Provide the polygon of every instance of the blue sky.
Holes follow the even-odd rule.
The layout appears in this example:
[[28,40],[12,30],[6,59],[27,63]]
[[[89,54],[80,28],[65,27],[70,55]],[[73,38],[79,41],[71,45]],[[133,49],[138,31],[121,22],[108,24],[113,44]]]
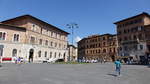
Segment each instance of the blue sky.
[[[150,14],[150,0],[0,0],[0,11],[1,9],[0,16],[0,21],[1,21],[18,16],[26,14],[29,14],[34,16],[49,23],[62,29],[68,32],[72,32],[66,27],[66,24],[74,22],[78,24],[79,26],[79,28],[75,30],[75,34],[74,37],[78,37],[77,36],[81,38],[89,36],[89,35],[98,34],[110,33],[115,34],[116,32],[116,28],[114,24],[113,23],[120,20],[136,15],[143,12],[146,12]],[[69,38],[70,40],[70,36],[69,34]]]

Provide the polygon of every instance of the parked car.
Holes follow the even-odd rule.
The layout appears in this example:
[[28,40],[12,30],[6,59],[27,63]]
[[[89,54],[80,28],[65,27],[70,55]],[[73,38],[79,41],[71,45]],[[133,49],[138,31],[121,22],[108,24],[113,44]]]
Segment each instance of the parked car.
[[56,59],[53,58],[51,59],[47,59],[43,60],[43,63],[55,63],[57,59],[55,58]]

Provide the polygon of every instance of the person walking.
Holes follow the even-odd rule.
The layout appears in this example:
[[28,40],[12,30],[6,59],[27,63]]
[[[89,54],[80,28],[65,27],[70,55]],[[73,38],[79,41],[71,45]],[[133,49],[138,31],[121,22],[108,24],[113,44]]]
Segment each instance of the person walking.
[[117,72],[116,76],[120,76],[121,72],[121,63],[119,59],[118,58],[115,62],[116,70],[116,74]]
[[18,64],[21,64],[21,58],[19,56],[18,60]]

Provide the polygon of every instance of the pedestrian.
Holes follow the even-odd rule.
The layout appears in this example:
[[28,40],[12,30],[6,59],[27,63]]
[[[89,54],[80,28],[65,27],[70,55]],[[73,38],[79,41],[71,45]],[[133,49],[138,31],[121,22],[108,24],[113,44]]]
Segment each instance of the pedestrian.
[[13,57],[13,59],[15,63],[16,65],[17,63],[17,57]]
[[119,59],[118,58],[115,62],[116,68],[116,74],[117,72],[116,76],[120,76],[121,72],[121,63]]
[[104,58],[103,62],[106,63],[106,60]]
[[18,60],[18,64],[22,63],[21,62],[21,58],[19,56],[17,62]]

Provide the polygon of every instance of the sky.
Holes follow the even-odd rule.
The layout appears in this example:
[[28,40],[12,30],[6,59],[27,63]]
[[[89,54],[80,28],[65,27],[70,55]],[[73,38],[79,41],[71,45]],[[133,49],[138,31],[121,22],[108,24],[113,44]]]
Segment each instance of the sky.
[[[115,34],[116,32],[116,27],[113,23],[129,17],[134,16],[143,12],[146,12],[150,14],[150,0],[0,0],[0,21],[2,21],[15,17],[27,14],[29,14],[42,20],[63,30],[71,33],[71,31],[66,25],[67,24],[74,23],[78,24],[79,28],[75,28],[74,31],[74,40],[75,42],[81,39],[91,35],[108,33]],[[69,42],[71,42],[71,34],[69,36]]]

